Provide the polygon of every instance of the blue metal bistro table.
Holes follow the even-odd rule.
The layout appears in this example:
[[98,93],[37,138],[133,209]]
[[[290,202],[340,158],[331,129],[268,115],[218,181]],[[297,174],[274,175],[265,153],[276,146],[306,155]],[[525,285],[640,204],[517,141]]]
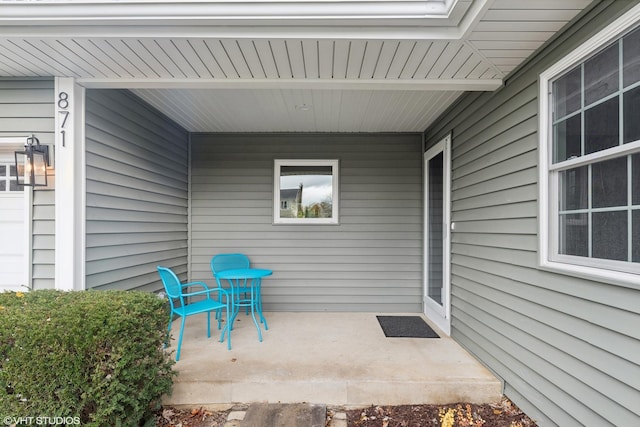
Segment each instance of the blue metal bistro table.
[[[266,330],[268,330],[267,322],[262,313],[261,278],[272,275],[272,271],[267,269],[245,268],[247,269],[237,269],[225,270],[218,272],[215,276],[217,283],[221,286],[220,280],[226,280],[230,283],[232,307],[231,317],[228,321],[226,328],[229,334],[229,341],[231,338],[231,330],[236,317],[241,307],[250,307],[252,317],[257,329],[259,341],[262,342],[262,336],[261,329],[255,314],[257,312],[260,319],[260,323],[264,324]],[[247,299],[246,295],[241,295],[237,290],[242,287],[250,288],[250,293]]]

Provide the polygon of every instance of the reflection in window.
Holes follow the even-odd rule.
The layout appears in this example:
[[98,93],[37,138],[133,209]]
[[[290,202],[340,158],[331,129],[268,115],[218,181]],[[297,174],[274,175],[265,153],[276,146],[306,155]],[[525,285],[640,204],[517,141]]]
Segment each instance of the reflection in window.
[[338,164],[337,160],[276,160],[274,170],[275,196],[274,222],[279,223],[337,223],[337,192]]

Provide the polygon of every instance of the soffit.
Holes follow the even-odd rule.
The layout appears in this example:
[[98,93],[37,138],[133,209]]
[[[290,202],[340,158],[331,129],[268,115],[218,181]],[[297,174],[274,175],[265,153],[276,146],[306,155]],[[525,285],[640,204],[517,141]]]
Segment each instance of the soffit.
[[72,76],[89,88],[128,88],[191,131],[314,131],[372,132],[377,131],[422,131],[465,90],[496,90],[508,74],[587,6],[591,0],[515,0],[347,1],[154,1],[54,1],[0,2],[0,77]]

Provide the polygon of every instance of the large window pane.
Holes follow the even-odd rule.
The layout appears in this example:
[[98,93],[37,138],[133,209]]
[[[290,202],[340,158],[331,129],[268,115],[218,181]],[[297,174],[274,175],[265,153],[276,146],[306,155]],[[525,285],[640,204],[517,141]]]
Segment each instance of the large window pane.
[[627,194],[628,190],[627,183],[627,157],[622,157],[602,162],[596,163],[592,165],[592,207],[596,208],[620,206],[627,206]]
[[0,192],[2,192],[6,191],[6,182],[8,182],[4,180],[0,180]]
[[575,69],[553,83],[554,105],[555,103],[554,114],[554,120],[564,117],[580,109],[581,107],[581,67],[576,67]]
[[[332,166],[281,166],[280,185],[281,209],[280,218],[332,218]],[[283,201],[288,208],[282,209]]]
[[625,261],[628,260],[628,221],[627,210],[622,211],[604,212],[594,212],[592,215],[593,228],[592,235],[592,257],[605,259]]
[[632,213],[632,220],[633,224],[632,229],[632,262],[640,262],[640,210],[634,210]]
[[588,208],[588,167],[586,166],[560,172],[560,210],[562,211],[582,209]]
[[636,154],[632,156],[632,205],[640,205],[640,154]]
[[574,214],[560,215],[559,246],[559,253],[561,254],[588,257],[588,215],[586,214]]
[[624,131],[623,135],[624,139],[624,143],[632,142],[640,139],[640,87],[638,87],[629,91],[624,94],[624,102],[623,106],[624,110]]
[[618,44],[616,43],[589,60],[584,65],[585,104],[588,105],[616,92],[619,86],[618,62]]
[[581,156],[581,122],[580,115],[576,115],[555,125],[554,132],[555,149],[554,152],[554,163],[560,162],[571,158]]
[[623,44],[623,81],[624,87],[626,87],[640,81],[640,29],[637,29],[625,37],[622,42]]
[[619,145],[619,102],[617,97],[585,111],[585,154],[589,154]]
[[6,176],[6,174],[7,166],[5,165],[0,165],[0,176]]

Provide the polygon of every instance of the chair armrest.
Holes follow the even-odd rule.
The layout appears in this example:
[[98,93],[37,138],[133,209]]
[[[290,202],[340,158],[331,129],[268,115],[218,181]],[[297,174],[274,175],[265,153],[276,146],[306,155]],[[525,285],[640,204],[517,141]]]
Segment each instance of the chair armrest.
[[206,290],[206,289],[210,289],[208,285],[206,283],[199,281],[195,281],[197,282],[193,282],[182,284],[181,285],[182,289],[183,288],[191,286],[200,286]]
[[215,292],[222,293],[226,296],[229,296],[228,295],[227,291],[222,288],[217,287],[215,288],[207,288],[206,290],[187,293],[183,293],[182,296],[187,296],[204,295],[208,295],[212,292]]

